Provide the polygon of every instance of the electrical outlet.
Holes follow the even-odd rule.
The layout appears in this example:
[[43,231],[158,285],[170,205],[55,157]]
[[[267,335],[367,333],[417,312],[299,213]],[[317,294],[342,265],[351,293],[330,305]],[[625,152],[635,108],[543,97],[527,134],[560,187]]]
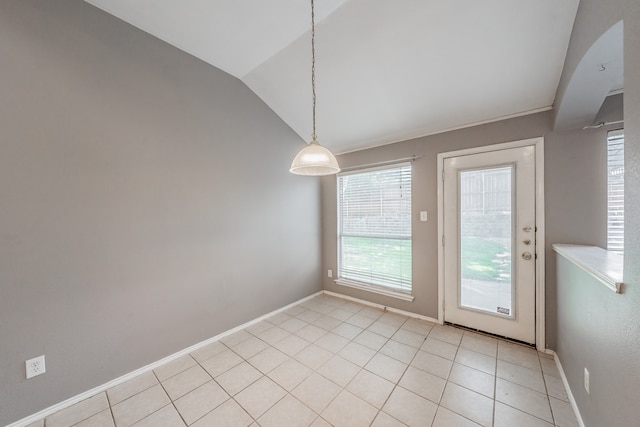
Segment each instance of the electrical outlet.
[[26,369],[26,378],[28,379],[42,374],[46,372],[45,365],[45,356],[44,355],[25,361]]
[[332,270],[328,270],[327,275],[329,278],[332,278],[333,274]]
[[586,367],[584,369],[584,387],[588,395],[589,393],[590,395],[590,374]]

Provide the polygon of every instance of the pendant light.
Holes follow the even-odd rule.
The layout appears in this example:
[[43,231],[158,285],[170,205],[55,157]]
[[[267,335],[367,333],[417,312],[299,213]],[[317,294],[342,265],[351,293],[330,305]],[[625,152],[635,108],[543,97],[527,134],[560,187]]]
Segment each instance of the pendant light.
[[302,175],[318,176],[335,174],[339,172],[340,168],[336,159],[330,150],[320,145],[317,140],[316,129],[316,102],[315,79],[315,27],[314,0],[311,0],[311,40],[312,60],[311,73],[312,95],[312,141],[297,153],[291,165],[290,172],[295,174]]

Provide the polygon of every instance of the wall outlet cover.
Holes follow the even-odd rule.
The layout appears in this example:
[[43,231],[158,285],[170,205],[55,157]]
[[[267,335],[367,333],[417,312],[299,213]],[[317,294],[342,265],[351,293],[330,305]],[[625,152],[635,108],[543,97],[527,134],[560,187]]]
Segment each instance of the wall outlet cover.
[[26,373],[26,378],[29,379],[36,376],[40,375],[46,372],[45,361],[45,356],[44,355],[25,361]]

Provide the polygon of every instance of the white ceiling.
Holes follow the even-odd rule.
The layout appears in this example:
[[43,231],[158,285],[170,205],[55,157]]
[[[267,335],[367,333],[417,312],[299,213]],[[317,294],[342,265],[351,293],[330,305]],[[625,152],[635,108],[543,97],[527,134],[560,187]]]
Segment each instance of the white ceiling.
[[[338,153],[384,144],[550,108],[553,104],[563,66],[579,0],[316,0],[316,78],[318,98],[318,138],[321,143]],[[311,138],[310,46],[310,0],[85,0],[90,3],[179,48],[241,79],[307,142]]]

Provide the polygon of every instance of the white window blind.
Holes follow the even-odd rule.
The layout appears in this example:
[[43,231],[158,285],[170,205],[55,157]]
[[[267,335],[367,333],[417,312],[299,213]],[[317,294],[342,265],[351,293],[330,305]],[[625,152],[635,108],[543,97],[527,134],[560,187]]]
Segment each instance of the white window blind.
[[624,134],[622,130],[609,132],[607,140],[608,198],[607,248],[609,250],[622,252],[624,249]]
[[404,163],[394,166],[342,174],[338,176],[338,224],[339,280],[345,280],[398,292],[410,294],[412,277],[411,202],[411,163]]

